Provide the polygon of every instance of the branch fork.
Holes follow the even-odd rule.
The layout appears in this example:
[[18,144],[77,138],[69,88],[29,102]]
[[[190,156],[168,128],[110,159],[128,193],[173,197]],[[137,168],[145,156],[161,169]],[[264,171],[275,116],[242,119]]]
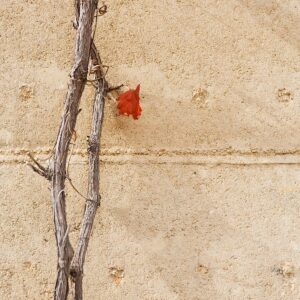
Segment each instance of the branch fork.
[[[74,300],[83,300],[82,284],[83,276],[83,268],[88,245],[97,208],[100,204],[99,183],[99,165],[100,143],[104,112],[105,99],[108,92],[117,88],[110,88],[105,78],[105,74],[100,57],[94,42],[93,21],[97,24],[97,16],[101,16],[107,12],[107,7],[104,3],[100,8],[97,8],[98,0],[75,0],[75,11],[76,19],[72,24],[77,31],[75,45],[75,61],[71,71],[69,84],[64,106],[64,110],[54,148],[54,152],[48,167],[44,167],[29,153],[32,164],[29,164],[33,171],[46,178],[51,182],[51,190],[58,260],[57,261],[57,277],[54,294],[54,300],[66,300],[70,291],[69,281],[71,283],[71,294]],[[67,223],[66,210],[65,179],[68,179],[72,183],[68,176],[67,166],[69,147],[74,134],[77,117],[80,111],[79,106],[81,97],[86,84],[89,67],[89,62],[91,62],[90,74],[94,75],[93,81],[95,88],[94,104],[91,131],[88,141],[88,158],[89,162],[88,179],[88,190],[78,242],[73,251],[69,238],[69,228]]]

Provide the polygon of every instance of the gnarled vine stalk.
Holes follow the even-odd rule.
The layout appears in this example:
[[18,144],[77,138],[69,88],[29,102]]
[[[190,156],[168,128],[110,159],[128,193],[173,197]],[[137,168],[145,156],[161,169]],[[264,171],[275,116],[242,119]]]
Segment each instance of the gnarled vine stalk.
[[[34,171],[50,180],[52,184],[51,187],[54,221],[58,260],[58,266],[57,277],[54,294],[54,300],[66,300],[69,292],[69,277],[71,276],[74,286],[74,299],[82,299],[82,287],[83,265],[90,235],[96,211],[100,203],[99,186],[99,164],[100,138],[103,119],[103,113],[105,97],[108,91],[108,87],[101,64],[100,58],[92,38],[92,27],[97,7],[97,0],[75,0],[76,14],[76,23],[75,62],[70,75],[70,80],[62,117],[54,149],[53,157],[47,169],[43,167],[32,157],[33,163],[32,167]],[[78,112],[80,100],[87,80],[89,61],[91,57],[95,72],[95,84],[96,90],[91,134],[90,134],[88,147],[89,159],[88,196],[85,208],[78,245],[77,244],[75,255],[69,239],[65,203],[65,192],[66,166],[70,142],[75,128]]]
[[89,168],[88,175],[88,192],[83,219],[81,224],[80,235],[73,259],[71,265],[70,273],[73,284],[73,294],[75,300],[79,300],[83,299],[82,292],[83,268],[87,249],[90,236],[97,208],[100,204],[99,185],[99,163],[100,143],[103,119],[105,99],[108,89],[108,85],[105,79],[104,73],[101,66],[101,61],[94,43],[92,44],[91,55],[92,65],[95,70],[95,81],[96,89],[93,112],[91,131],[88,141]]
[[69,240],[65,204],[65,194],[66,164],[70,141],[74,131],[77,117],[80,100],[84,89],[87,78],[88,68],[92,37],[92,26],[97,5],[94,0],[88,0],[84,1],[80,1],[80,12],[76,37],[75,50],[75,62],[70,75],[71,77],[65,102],[64,111],[61,122],[55,146],[54,155],[52,165],[52,196],[54,220],[58,259],[58,270],[54,296],[55,300],[66,300],[69,290],[69,282],[68,284],[70,264],[73,256],[73,250]]

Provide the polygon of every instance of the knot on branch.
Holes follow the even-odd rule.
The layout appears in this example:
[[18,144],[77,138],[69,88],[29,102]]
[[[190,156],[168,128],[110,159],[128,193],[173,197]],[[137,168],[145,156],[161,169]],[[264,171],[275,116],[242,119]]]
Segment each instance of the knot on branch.
[[75,282],[77,278],[81,276],[82,272],[82,271],[79,264],[77,262],[76,264],[72,265],[70,269],[70,273],[71,279],[74,283]]
[[58,269],[61,270],[66,269],[68,265],[68,263],[65,259],[59,258],[58,261]]
[[92,136],[88,136],[88,147],[87,149],[89,153],[93,154],[97,154],[97,152],[99,148],[99,142],[98,142],[96,137]]
[[99,193],[96,198],[97,199],[87,199],[87,201],[94,203],[98,206],[96,207],[99,207],[101,203],[101,196]]
[[79,66],[76,66],[69,75],[71,81],[76,82],[81,82],[85,83],[87,80],[88,70],[84,70],[79,68]]
[[97,196],[97,206],[99,207],[101,203],[101,196],[99,193]]

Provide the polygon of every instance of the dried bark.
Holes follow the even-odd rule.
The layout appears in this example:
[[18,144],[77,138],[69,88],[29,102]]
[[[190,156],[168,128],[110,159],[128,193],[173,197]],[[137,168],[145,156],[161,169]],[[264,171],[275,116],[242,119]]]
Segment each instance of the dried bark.
[[70,141],[75,127],[80,100],[83,92],[87,77],[92,37],[92,26],[97,5],[96,1],[92,0],[82,0],[80,3],[80,11],[77,30],[75,48],[75,62],[70,75],[71,77],[65,102],[64,111],[61,122],[55,146],[51,172],[52,176],[52,194],[54,221],[57,247],[58,261],[58,271],[54,295],[54,299],[59,300],[63,300],[67,299],[69,288],[68,280],[70,264],[73,256],[73,250],[69,240],[65,206],[65,194],[66,164]]
[[[34,162],[30,166],[36,173],[52,181],[52,196],[54,220],[58,259],[58,266],[57,277],[54,294],[54,300],[66,300],[69,293],[69,276],[73,282],[72,289],[72,294],[74,299],[79,300],[83,298],[82,290],[83,268],[87,249],[93,224],[97,209],[100,204],[99,183],[99,165],[100,143],[104,112],[105,98],[108,92],[121,87],[109,88],[105,76],[100,57],[93,40],[92,33],[92,27],[98,2],[97,0],[74,0],[76,20],[73,25],[77,30],[75,46],[75,62],[70,75],[71,77],[65,102],[64,110],[55,145],[53,158],[47,168],[38,163],[33,156],[29,154],[30,159]],[[96,89],[95,94],[91,131],[88,142],[89,169],[88,176],[88,194],[85,206],[78,243],[76,248],[75,255],[69,239],[65,205],[65,180],[67,177],[67,171],[66,167],[70,141],[74,131],[79,110],[79,104],[87,79],[89,58],[91,61],[91,70],[95,75],[93,82]],[[107,6],[103,5],[97,12],[98,16],[106,13]]]
[[84,214],[81,226],[79,239],[73,260],[72,260],[70,272],[71,278],[74,284],[72,293],[75,300],[79,300],[83,299],[82,291],[83,269],[86,253],[93,224],[97,209],[100,204],[99,183],[99,163],[100,143],[104,111],[105,99],[108,89],[108,85],[105,79],[104,73],[101,65],[101,61],[94,43],[93,42],[91,52],[92,65],[95,70],[95,79],[96,89],[93,112],[91,131],[88,142],[89,167],[88,176],[88,198],[86,201]]

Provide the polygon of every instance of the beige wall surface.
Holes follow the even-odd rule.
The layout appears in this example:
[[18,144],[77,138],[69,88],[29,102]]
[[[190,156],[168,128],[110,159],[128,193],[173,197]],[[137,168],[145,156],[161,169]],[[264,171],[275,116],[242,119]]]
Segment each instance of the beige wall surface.
[[[108,79],[114,85],[122,83],[130,87],[141,84],[141,104],[144,112],[139,120],[118,116],[114,98],[107,99],[101,158],[101,186],[102,204],[98,212],[87,255],[84,282],[85,299],[97,300],[166,299],[202,300],[247,299],[300,299],[300,39],[300,2],[295,0],[205,0],[167,1],[107,0],[108,13],[99,19],[95,39],[104,64],[109,66]],[[73,61],[74,31],[72,27],[73,1],[35,0],[0,0],[0,203],[0,299],[51,299],[56,269],[56,254],[50,195],[47,182],[31,171],[26,165],[28,151],[45,160],[51,153],[61,115],[70,70]],[[76,188],[85,193],[87,182],[86,137],[89,131],[94,89],[90,86],[85,90],[77,127],[77,138],[70,165],[70,172]],[[84,200],[68,186],[68,216],[72,242],[78,235]]]

